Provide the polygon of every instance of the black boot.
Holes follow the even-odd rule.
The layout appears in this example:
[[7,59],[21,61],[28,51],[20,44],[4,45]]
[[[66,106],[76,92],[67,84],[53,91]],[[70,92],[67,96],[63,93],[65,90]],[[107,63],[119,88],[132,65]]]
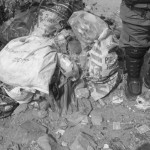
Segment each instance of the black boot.
[[139,48],[135,48],[131,47],[132,48],[126,48],[126,66],[128,75],[127,80],[126,94],[127,98],[131,100],[135,100],[136,97],[141,94],[142,90],[142,81],[140,77],[140,74],[141,68],[143,64],[144,56],[148,49],[147,48],[143,49]]

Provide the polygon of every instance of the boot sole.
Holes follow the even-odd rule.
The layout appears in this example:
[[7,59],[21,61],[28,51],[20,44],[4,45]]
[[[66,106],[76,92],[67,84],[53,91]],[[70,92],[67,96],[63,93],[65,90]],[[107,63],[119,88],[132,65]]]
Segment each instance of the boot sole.
[[136,101],[137,97],[141,94],[142,91],[138,91],[140,92],[137,94],[135,94],[131,93],[129,89],[128,88],[129,86],[127,82],[125,85],[125,94],[126,98],[130,101]]
[[128,90],[128,89],[126,84],[125,91],[125,95],[127,100],[130,101],[136,101],[138,95],[136,96],[131,94]]

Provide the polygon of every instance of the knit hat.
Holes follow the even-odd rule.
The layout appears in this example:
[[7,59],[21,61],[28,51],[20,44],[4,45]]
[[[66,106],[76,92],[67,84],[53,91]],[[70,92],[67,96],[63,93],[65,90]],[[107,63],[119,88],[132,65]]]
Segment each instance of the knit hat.
[[68,20],[72,14],[73,12],[73,3],[68,1],[68,2],[63,3],[61,2],[57,3],[52,7],[43,6],[41,7],[47,10],[49,10],[57,14],[64,20]]

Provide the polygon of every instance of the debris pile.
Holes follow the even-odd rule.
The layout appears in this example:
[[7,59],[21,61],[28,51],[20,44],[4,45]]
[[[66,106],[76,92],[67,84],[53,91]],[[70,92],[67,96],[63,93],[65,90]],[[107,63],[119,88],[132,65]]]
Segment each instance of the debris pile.
[[[14,7],[9,7],[7,19],[3,19],[0,31],[2,32],[0,39],[2,45],[0,55],[0,116],[1,120],[0,125],[0,149],[7,150],[89,150],[135,150],[139,147],[149,145],[150,135],[149,98],[149,91],[142,96],[139,96],[136,102],[131,103],[126,100],[124,94],[124,77],[118,63],[118,43],[119,39],[117,27],[97,16],[84,10],[84,2],[77,0],[72,1],[66,0],[60,1],[53,0],[51,1],[43,1],[34,3],[28,0],[25,4],[13,2],[9,5],[17,6],[14,12]],[[6,1],[5,6],[9,4]]]

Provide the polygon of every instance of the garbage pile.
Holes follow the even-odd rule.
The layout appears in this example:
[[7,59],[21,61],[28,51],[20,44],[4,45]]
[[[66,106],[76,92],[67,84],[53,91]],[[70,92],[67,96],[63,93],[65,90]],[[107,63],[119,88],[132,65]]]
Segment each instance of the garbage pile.
[[[28,103],[36,95],[36,91],[46,95],[53,94],[54,98],[60,101],[60,99],[66,99],[66,105],[68,105],[68,99],[72,99],[73,94],[78,98],[88,98],[89,96],[93,97],[95,101],[108,95],[111,91],[118,83],[119,76],[118,67],[118,57],[115,50],[118,46],[118,40],[112,30],[110,30],[107,24],[100,18],[82,10],[73,12],[74,4],[71,0],[67,2],[61,2],[55,3],[51,6],[40,4],[37,21],[33,29],[28,32],[24,32],[24,26],[20,32],[25,35],[28,33],[28,36],[23,36],[17,38],[13,37],[13,39],[9,41],[1,51],[0,56],[0,68],[1,72],[0,77],[0,81],[3,83],[2,88],[5,90],[6,94],[19,103]],[[14,20],[10,26],[16,21]],[[27,16],[27,21],[30,20]],[[17,34],[16,30],[13,31]],[[79,84],[82,84],[80,88]],[[16,35],[20,36],[20,34]]]
[[[149,130],[149,112],[139,112],[137,105],[128,103],[125,99],[121,82],[124,78],[119,68],[118,59],[118,34],[116,34],[116,28],[113,28],[98,16],[84,10],[84,3],[81,1],[57,0],[59,1],[41,1],[35,5],[28,1],[25,6],[23,10],[15,10],[17,12],[13,18],[4,21],[1,27],[1,33],[0,41],[3,42],[0,54],[0,112],[0,118],[3,119],[0,125],[0,149],[7,150],[62,150],[128,150],[135,150],[139,146],[149,146],[148,143],[150,137]],[[141,105],[140,100],[136,101]]]

